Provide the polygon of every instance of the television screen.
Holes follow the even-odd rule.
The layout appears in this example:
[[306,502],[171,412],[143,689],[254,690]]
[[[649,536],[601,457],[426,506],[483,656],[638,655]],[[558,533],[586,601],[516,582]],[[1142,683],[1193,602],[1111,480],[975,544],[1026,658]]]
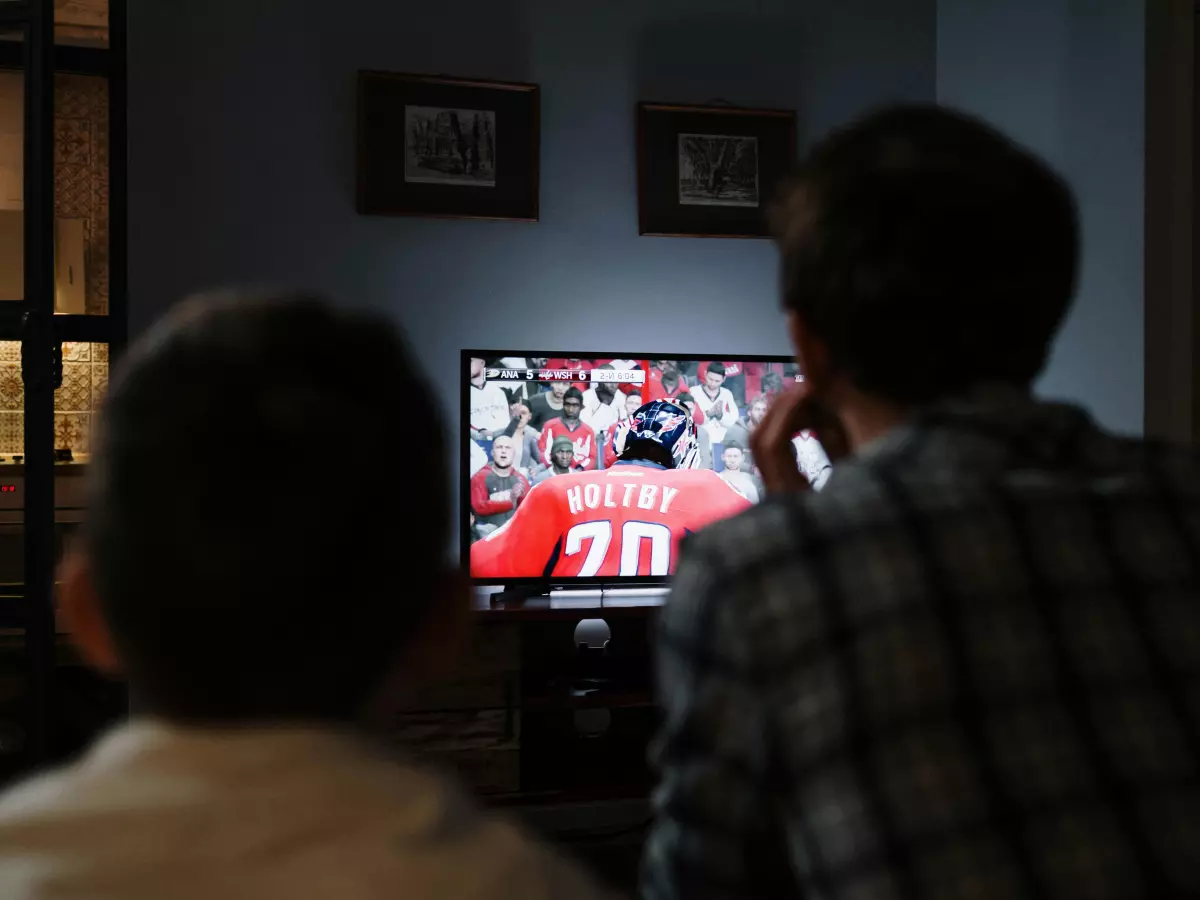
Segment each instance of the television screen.
[[[464,550],[474,582],[482,584],[626,582],[640,584],[662,582],[674,571],[679,541],[689,533],[759,502],[765,492],[749,447],[750,435],[784,385],[800,378],[793,360],[780,357],[745,357],[716,360],[667,356],[650,359],[608,357],[528,356],[472,349],[463,353],[464,481]],[[831,467],[815,435],[804,431],[793,438],[798,467],[819,490]]]

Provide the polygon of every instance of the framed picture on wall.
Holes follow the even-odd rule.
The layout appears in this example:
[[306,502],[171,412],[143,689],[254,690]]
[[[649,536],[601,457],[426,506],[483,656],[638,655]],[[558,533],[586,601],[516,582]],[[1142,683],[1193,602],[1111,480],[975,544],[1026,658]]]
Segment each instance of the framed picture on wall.
[[769,236],[766,211],[778,183],[796,161],[796,117],[794,111],[744,109],[725,106],[695,106],[643,103],[637,109],[639,231],[640,235],[761,238]]
[[536,85],[361,70],[358,74],[357,203],[360,214],[537,221],[539,212],[539,90]]

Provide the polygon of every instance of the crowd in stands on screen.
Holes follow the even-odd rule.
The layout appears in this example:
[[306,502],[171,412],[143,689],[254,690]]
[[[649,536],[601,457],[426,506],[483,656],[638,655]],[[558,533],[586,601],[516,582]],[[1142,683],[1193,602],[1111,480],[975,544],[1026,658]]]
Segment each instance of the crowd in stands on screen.
[[[508,401],[506,425],[499,427],[498,403],[492,397],[487,428],[477,428],[475,393],[472,404],[471,475],[494,467],[492,438],[503,435],[511,440],[511,467],[533,485],[566,472],[612,467],[620,454],[619,429],[647,400],[672,396],[688,410],[697,426],[700,467],[720,472],[731,470],[726,480],[749,497],[761,497],[757,469],[749,449],[753,434],[774,396],[796,377],[796,366],[776,363],[652,360],[645,385],[589,382],[585,390],[574,382],[500,381]],[[488,366],[520,370],[526,368],[577,371],[589,366],[603,370],[638,368],[646,363],[628,359],[598,360],[507,357],[485,361]],[[818,487],[829,474],[829,464],[813,434],[802,434],[794,440],[798,464]],[[731,386],[737,378],[754,390],[748,404],[739,404]],[[482,366],[472,361],[472,389],[476,391]],[[564,463],[566,444],[572,453]]]

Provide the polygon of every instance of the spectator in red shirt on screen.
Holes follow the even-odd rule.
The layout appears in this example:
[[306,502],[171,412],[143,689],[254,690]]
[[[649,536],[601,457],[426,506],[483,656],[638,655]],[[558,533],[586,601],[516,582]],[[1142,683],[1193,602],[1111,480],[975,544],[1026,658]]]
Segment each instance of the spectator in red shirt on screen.
[[679,364],[676,360],[661,360],[656,367],[651,368],[648,379],[648,394],[643,402],[651,402],[656,400],[677,398],[679,394],[688,390],[688,386],[680,371]]
[[475,473],[470,480],[471,507],[476,519],[476,526],[484,535],[508,521],[531,486],[528,480],[514,468],[514,440],[505,434],[493,440],[491,464]]
[[573,471],[583,471],[597,468],[598,454],[595,431],[580,419],[583,405],[583,394],[578,388],[572,386],[566,390],[563,396],[562,416],[546,423],[538,443],[543,465],[550,465],[552,448],[556,438],[565,437],[570,439],[575,449],[574,458],[572,467]]

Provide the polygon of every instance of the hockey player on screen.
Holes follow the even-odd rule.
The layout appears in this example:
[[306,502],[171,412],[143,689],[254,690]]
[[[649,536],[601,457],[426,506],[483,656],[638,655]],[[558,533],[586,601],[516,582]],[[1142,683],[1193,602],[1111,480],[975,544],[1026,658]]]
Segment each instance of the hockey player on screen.
[[558,476],[533,487],[508,523],[471,546],[471,575],[500,581],[519,578],[624,577],[666,576],[674,571],[679,542],[687,533],[748,508],[752,504],[711,470],[697,469],[698,451],[696,427],[685,409],[672,400],[655,400],[639,408],[625,427],[619,428],[614,440],[620,440],[621,456],[612,468]]

